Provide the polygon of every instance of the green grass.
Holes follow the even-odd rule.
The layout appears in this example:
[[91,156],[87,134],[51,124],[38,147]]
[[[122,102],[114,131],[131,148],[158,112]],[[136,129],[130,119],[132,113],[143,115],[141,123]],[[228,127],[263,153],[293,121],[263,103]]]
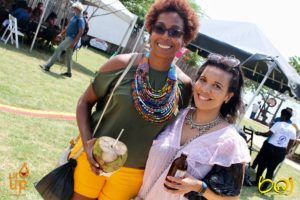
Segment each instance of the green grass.
[[[36,50],[30,55],[28,48],[17,50],[12,46],[8,45],[4,46],[3,43],[0,43],[0,89],[1,93],[0,98],[0,103],[14,106],[18,106],[26,108],[67,112],[75,112],[77,100],[90,83],[95,71],[107,60],[107,57],[90,50],[82,49],[78,52],[78,61],[74,61],[73,66],[73,75],[72,79],[63,77],[58,74],[67,71],[63,64],[57,64],[52,67],[51,72],[46,73],[41,70],[38,65],[44,63],[49,58],[51,54],[45,54],[45,52]],[[75,54],[72,59],[75,60]]]
[[[294,183],[294,191],[292,194],[288,196],[283,194],[277,194],[274,190],[264,195],[260,194],[258,191],[257,187],[244,187],[242,188],[241,197],[242,200],[258,200],[262,199],[269,200],[286,200],[284,199],[293,200],[299,200],[300,185],[300,181],[299,176],[300,178],[300,172],[286,164],[283,164],[278,172],[278,173],[275,178],[275,181],[280,179],[281,178],[287,179],[292,176]],[[257,153],[253,151],[252,157],[252,161],[253,161]],[[255,178],[255,174],[252,170],[251,177],[254,181]]]
[[27,179],[27,185],[26,189],[18,199],[29,199],[36,200],[41,199],[33,187],[33,183],[39,180],[44,175],[54,168],[61,152],[67,146],[69,139],[78,133],[75,122],[68,122],[44,119],[31,118],[3,113],[0,112],[0,149],[1,153],[0,158],[1,161],[0,166],[0,199],[3,200],[16,199],[15,191],[9,189],[9,173],[18,172],[23,163],[26,162],[29,168],[30,173]]
[[[85,49],[80,50],[78,54],[78,61],[74,63],[73,76],[71,79],[62,77],[58,74],[65,71],[64,65],[58,64],[54,65],[51,69],[53,73],[43,73],[37,65],[44,63],[48,59],[51,54],[40,50],[34,50],[31,55],[28,51],[28,47],[23,45],[21,49],[17,51],[13,46],[0,44],[0,103],[18,107],[40,110],[47,110],[63,112],[75,112],[76,104],[79,97],[89,84],[95,71],[107,60],[107,56],[93,50]],[[17,199],[24,200],[37,200],[41,199],[32,184],[37,181],[44,175],[55,167],[58,157],[67,144],[70,138],[77,135],[78,131],[75,122],[71,122],[33,118],[4,113],[0,113],[0,200],[11,200],[16,199],[14,192],[9,189],[9,173],[18,171],[23,162],[27,162],[30,170],[30,174],[27,180],[28,185],[22,195]],[[284,163],[277,177],[294,177],[295,185],[295,191],[292,196],[276,195],[275,193],[271,193],[265,196],[259,194],[255,188],[250,188],[244,187],[241,196],[242,200],[272,199],[276,200],[285,199],[298,199],[295,197],[300,196],[300,173]],[[255,123],[251,120],[245,120],[241,123],[252,127],[256,130],[262,130],[266,128]]]
[[[7,105],[38,110],[45,110],[74,113],[78,99],[90,83],[95,71],[107,60],[108,56],[94,50],[82,49],[79,51],[77,56],[78,60],[73,62],[73,78],[64,78],[58,74],[66,70],[63,64],[58,63],[52,67],[50,73],[46,73],[41,70],[38,65],[43,63],[50,57],[52,52],[46,53],[45,51],[35,50],[30,55],[28,47],[24,46],[18,50],[12,46],[0,43],[0,103]],[[17,173],[24,161],[28,164],[30,170],[30,174],[27,180],[28,187],[18,199],[28,199],[36,200],[41,199],[32,184],[37,181],[44,175],[54,168],[60,154],[67,145],[70,138],[78,134],[76,122],[69,122],[44,119],[40,119],[14,115],[0,112],[0,199],[5,200],[16,199],[15,192],[9,189],[9,174],[16,171]],[[75,54],[72,59],[75,60],[76,56]]]

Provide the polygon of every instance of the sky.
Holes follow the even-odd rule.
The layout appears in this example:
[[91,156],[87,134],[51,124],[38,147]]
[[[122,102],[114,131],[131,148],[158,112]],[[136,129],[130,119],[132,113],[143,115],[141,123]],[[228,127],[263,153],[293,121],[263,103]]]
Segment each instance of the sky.
[[296,0],[246,0],[195,0],[201,7],[209,18],[219,20],[239,21],[255,23],[262,32],[263,32],[279,52],[288,60],[288,58],[295,55],[300,56],[300,1]]

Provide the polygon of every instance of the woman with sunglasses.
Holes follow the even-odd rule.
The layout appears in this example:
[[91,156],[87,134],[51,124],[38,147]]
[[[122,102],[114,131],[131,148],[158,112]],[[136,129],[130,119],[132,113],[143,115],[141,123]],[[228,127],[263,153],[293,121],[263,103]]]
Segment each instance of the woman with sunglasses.
[[[243,76],[237,59],[216,54],[211,54],[199,70],[193,90],[193,107],[187,108],[181,111],[175,122],[171,125],[154,140],[148,158],[144,176],[143,184],[139,193],[139,197],[146,200],[159,199],[177,200],[186,198],[191,199],[202,199],[201,195],[207,199],[239,199],[239,195],[243,180],[244,170],[244,164],[250,161],[250,157],[247,145],[244,140],[238,133],[232,125],[235,121],[238,115],[242,104],[241,93],[243,82]],[[187,154],[187,173],[181,177],[171,177],[167,175],[173,160],[178,157],[183,153]]]
[[[83,144],[84,151],[77,160],[74,176],[74,191],[73,200],[84,199],[119,200],[127,200],[136,196],[141,186],[147,158],[152,142],[161,131],[175,119],[179,109],[187,107],[190,99],[192,80],[181,71],[171,64],[177,51],[196,37],[199,24],[197,15],[186,0],[161,0],[154,3],[150,9],[146,18],[146,27],[150,35],[151,52],[144,54],[139,54],[133,65],[115,92],[109,106],[94,137],[109,136],[116,139],[122,128],[124,132],[120,140],[128,146],[128,156],[125,166],[108,178],[98,175],[101,171],[101,166],[93,159],[92,148],[96,139],[92,139],[92,133],[112,89],[132,56],[131,54],[115,56],[102,66],[95,78],[79,100],[77,108],[77,121],[81,137],[80,141],[76,144],[71,153],[71,158]],[[96,110],[91,114],[92,107],[96,104]]]

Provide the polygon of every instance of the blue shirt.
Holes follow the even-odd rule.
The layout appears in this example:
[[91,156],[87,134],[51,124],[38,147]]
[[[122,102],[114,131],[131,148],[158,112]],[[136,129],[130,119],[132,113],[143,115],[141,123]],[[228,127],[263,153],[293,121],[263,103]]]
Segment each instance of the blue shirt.
[[17,20],[18,21],[29,21],[30,17],[29,13],[24,9],[22,8],[17,8],[17,9],[11,12],[11,13]]
[[83,30],[84,30],[85,24],[84,20],[82,16],[75,15],[75,16],[71,18],[69,25],[67,29],[66,34],[67,36],[72,38],[73,39],[75,38],[78,33],[80,28]]

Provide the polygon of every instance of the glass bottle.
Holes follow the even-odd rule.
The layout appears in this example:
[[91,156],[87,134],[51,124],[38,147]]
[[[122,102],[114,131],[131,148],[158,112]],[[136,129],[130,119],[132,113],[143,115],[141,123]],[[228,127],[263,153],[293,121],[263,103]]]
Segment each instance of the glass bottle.
[[[185,175],[187,170],[188,164],[186,159],[187,159],[188,154],[183,152],[180,157],[176,158],[173,162],[171,166],[167,175],[168,176],[176,177],[179,178],[183,178]],[[164,184],[164,186],[168,189],[172,190],[176,190],[176,189],[168,187],[168,186]]]

